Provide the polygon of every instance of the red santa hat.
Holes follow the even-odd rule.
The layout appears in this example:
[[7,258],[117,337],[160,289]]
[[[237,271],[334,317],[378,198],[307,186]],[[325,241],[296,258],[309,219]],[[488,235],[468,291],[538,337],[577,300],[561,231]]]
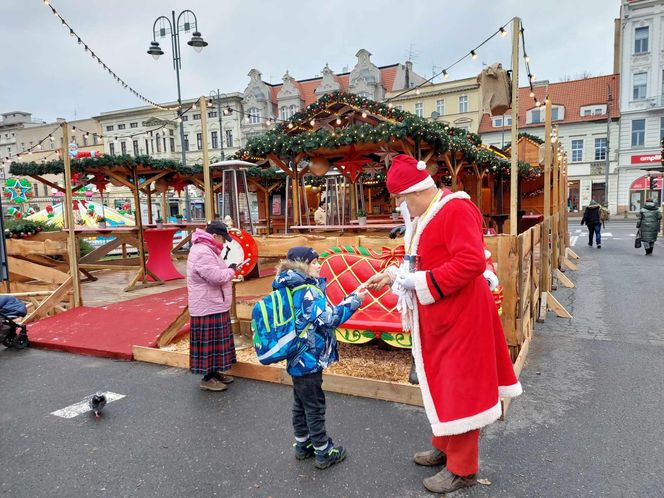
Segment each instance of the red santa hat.
[[390,167],[387,173],[387,187],[389,192],[394,195],[405,194],[425,190],[436,186],[435,182],[426,170],[426,163],[423,161],[418,161],[411,156],[404,154],[400,154],[394,158]]

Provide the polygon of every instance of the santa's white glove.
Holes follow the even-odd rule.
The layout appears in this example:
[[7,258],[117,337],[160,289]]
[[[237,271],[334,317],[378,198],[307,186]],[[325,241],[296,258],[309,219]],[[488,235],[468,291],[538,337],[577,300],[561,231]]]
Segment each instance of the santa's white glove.
[[483,274],[489,285],[490,290],[492,291],[496,289],[498,287],[499,283],[497,276],[491,271],[489,270],[485,270],[484,274]]
[[413,273],[409,273],[403,274],[397,275],[396,283],[404,289],[411,290],[415,289],[415,279]]

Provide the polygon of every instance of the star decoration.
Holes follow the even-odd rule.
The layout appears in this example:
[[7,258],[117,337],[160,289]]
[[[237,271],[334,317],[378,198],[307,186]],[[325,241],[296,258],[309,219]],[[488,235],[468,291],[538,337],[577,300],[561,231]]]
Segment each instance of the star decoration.
[[6,182],[4,188],[5,196],[9,197],[9,201],[19,204],[27,202],[28,198],[32,197],[32,185],[27,180],[23,179],[9,178]]
[[183,177],[178,173],[179,174],[176,174],[173,180],[172,185],[173,189],[179,194],[183,191],[187,184]]
[[381,146],[380,151],[375,154],[379,156],[380,160],[384,162],[386,170],[390,167],[393,158],[400,154],[400,152],[396,152],[384,146]]
[[366,164],[371,163],[372,160],[361,154],[357,153],[354,145],[350,145],[349,153],[339,160],[336,164],[341,167],[343,173],[347,175],[351,180],[354,183]]

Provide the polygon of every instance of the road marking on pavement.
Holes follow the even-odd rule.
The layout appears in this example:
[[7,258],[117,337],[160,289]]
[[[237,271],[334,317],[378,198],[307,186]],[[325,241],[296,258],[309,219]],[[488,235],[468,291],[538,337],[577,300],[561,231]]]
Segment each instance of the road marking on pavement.
[[577,229],[576,228],[575,233],[581,233],[582,231],[582,229]]
[[[89,400],[94,395],[90,395],[83,400],[79,402],[50,413],[52,415],[67,419],[73,418],[86,412],[91,411],[89,404]],[[109,392],[108,391],[103,393],[105,396],[108,403],[124,398],[126,395]]]
[[570,246],[574,247],[579,237],[577,236],[571,236],[570,239]]

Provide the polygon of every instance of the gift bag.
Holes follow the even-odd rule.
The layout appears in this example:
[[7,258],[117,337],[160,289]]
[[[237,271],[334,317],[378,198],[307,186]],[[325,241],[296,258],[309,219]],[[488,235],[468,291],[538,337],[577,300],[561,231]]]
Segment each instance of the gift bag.
[[639,229],[636,234],[635,243],[634,245],[636,249],[641,248],[642,245],[641,240],[641,232]]

